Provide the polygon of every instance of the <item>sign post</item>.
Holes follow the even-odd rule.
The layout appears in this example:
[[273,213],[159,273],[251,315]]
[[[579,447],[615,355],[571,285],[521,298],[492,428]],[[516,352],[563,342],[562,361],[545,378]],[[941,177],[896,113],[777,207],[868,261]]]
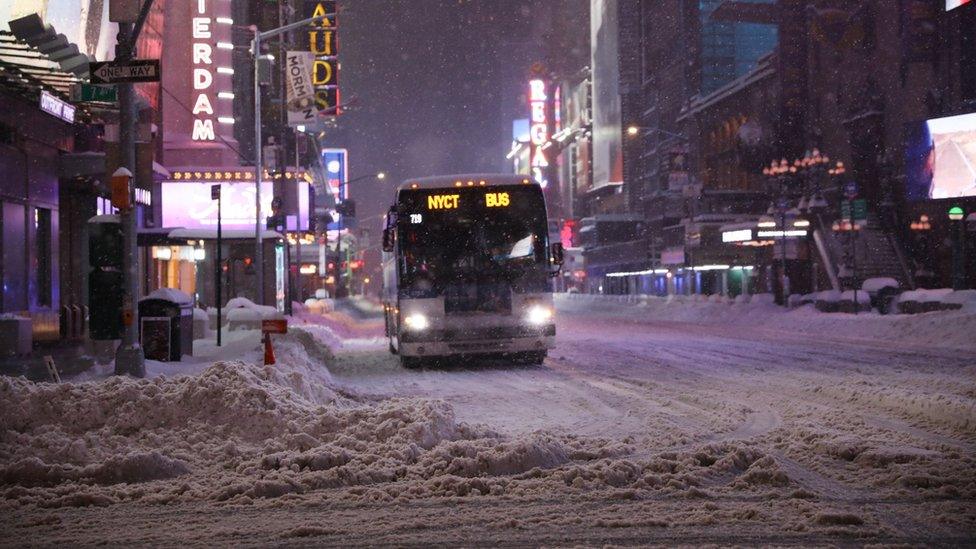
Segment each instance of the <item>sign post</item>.
[[217,314],[217,333],[216,346],[221,347],[221,333],[222,321],[221,317],[222,303],[222,279],[223,275],[222,264],[222,225],[221,194],[221,185],[211,185],[211,199],[217,201],[217,232],[215,262],[215,295]]
[[857,232],[858,226],[856,225],[859,213],[866,220],[866,205],[864,200],[856,200],[859,190],[856,182],[850,181],[844,186],[845,194],[848,200],[843,203],[842,208],[842,215],[847,222],[850,229],[849,237],[853,284],[854,308],[854,314],[857,315],[860,306],[858,297],[859,283],[857,273],[856,242]]
[[161,73],[159,59],[142,59],[118,60],[107,62],[94,62],[90,64],[91,84],[112,84],[146,82],[159,82]]

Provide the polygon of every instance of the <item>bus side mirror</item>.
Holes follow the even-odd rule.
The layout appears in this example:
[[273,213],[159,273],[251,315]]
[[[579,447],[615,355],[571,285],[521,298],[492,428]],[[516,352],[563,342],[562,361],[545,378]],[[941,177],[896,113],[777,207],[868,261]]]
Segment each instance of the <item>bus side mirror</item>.
[[551,244],[550,248],[552,264],[562,266],[564,262],[564,249],[562,243],[558,242]]
[[394,227],[386,227],[383,232],[383,236],[382,247],[384,252],[394,252]]

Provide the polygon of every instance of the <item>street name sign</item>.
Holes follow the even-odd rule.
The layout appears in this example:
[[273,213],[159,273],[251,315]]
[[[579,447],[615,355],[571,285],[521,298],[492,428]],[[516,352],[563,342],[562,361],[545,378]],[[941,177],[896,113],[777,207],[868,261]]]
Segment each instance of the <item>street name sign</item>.
[[156,59],[137,59],[127,61],[95,62],[90,64],[91,83],[96,84],[110,84],[144,82],[160,82],[160,61]]
[[72,89],[72,100],[80,102],[100,102],[115,103],[118,99],[118,95],[117,88],[110,86],[102,86],[85,83],[81,83]]

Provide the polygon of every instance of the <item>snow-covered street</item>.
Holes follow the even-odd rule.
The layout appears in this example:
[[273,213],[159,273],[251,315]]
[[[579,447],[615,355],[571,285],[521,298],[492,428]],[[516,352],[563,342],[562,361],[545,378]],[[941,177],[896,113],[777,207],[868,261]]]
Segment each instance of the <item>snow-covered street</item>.
[[238,360],[199,364],[198,373],[174,376],[155,364],[151,380],[109,378],[57,386],[7,378],[0,380],[0,491],[3,495],[2,544],[288,545],[560,545],[741,543],[745,544],[904,543],[968,544],[976,542],[976,355],[976,315],[965,311],[894,317],[837,315],[710,303],[622,303],[607,299],[561,298],[557,347],[542,367],[468,361],[415,371],[404,370],[386,348],[381,321],[356,311],[292,320],[291,333],[278,340],[278,366],[260,367],[257,340]]

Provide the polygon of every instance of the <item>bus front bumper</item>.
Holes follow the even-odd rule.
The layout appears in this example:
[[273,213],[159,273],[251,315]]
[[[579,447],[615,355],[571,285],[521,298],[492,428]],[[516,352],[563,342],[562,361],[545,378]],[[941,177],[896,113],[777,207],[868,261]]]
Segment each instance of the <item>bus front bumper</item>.
[[549,325],[537,328],[518,327],[489,329],[466,332],[437,331],[401,334],[399,342],[399,352],[402,356],[415,357],[427,357],[474,354],[499,354],[541,351],[553,348],[555,339],[555,325]]

